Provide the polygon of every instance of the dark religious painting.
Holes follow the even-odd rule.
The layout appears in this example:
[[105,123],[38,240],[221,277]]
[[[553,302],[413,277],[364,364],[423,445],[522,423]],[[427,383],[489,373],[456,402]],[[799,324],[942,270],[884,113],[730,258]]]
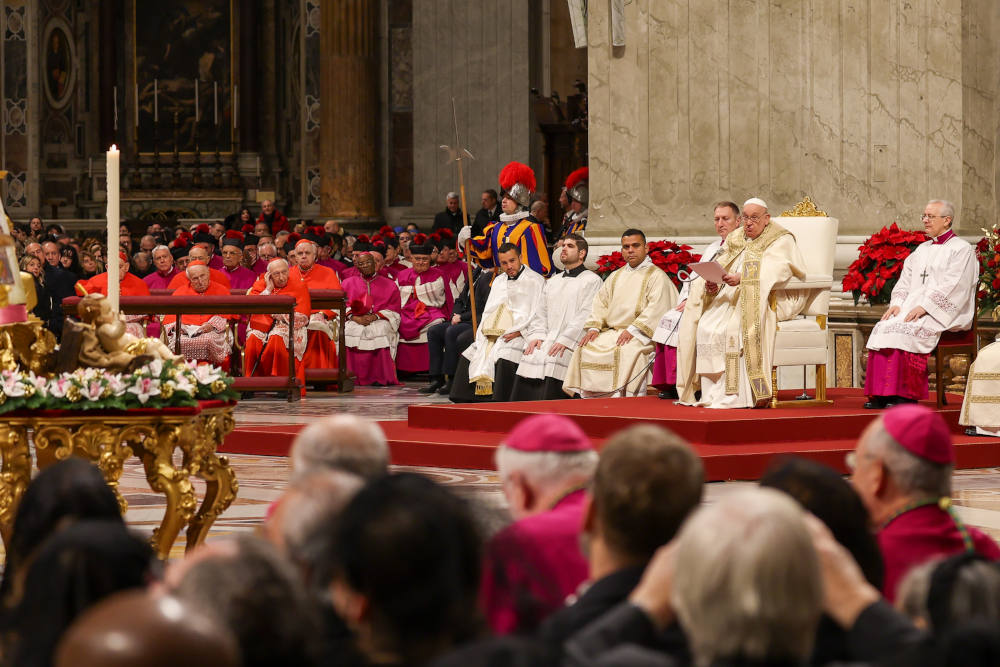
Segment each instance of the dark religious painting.
[[71,31],[66,21],[60,18],[53,18],[45,28],[42,41],[44,52],[42,58],[42,63],[45,69],[44,80],[46,98],[50,106],[57,109],[64,107],[71,97],[75,81],[75,46],[71,36]]
[[139,151],[144,152],[170,152],[177,148],[180,152],[231,150],[233,79],[233,15],[232,0],[133,0],[133,14],[135,29],[135,79],[137,86],[131,93],[138,102],[138,113],[131,121],[138,124]]

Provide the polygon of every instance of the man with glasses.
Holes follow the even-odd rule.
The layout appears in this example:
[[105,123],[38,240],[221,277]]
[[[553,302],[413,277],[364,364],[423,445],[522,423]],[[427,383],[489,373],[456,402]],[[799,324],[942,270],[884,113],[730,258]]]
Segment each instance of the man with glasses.
[[[795,239],[789,231],[771,222],[766,203],[758,198],[752,198],[743,205],[742,226],[728,234],[722,249],[715,259],[723,268],[722,284],[710,283],[699,277],[692,284],[681,322],[677,358],[677,388],[681,404],[714,408],[764,407],[771,400],[771,361],[777,322],[793,318],[805,305],[805,292],[783,291],[774,296],[774,308],[770,307],[772,292],[794,277],[805,277],[805,264]],[[696,400],[695,393],[700,388],[701,398]]]
[[970,329],[975,312],[975,294],[978,277],[978,261],[973,247],[956,236],[953,230],[954,206],[946,200],[932,200],[925,206],[922,222],[929,240],[920,245],[905,259],[900,277],[893,289],[889,307],[873,329],[868,341],[869,358],[866,371],[865,393],[868,398],[865,408],[877,409],[901,403],[910,403],[928,397],[927,360],[944,331],[965,331]]

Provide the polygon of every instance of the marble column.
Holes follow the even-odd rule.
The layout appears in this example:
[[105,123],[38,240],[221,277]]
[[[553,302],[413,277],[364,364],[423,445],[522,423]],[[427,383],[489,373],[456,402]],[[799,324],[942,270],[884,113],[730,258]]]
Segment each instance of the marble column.
[[325,216],[344,219],[377,217],[378,213],[377,143],[378,103],[378,4],[369,0],[323,0],[321,4],[321,38],[320,97],[321,213]]

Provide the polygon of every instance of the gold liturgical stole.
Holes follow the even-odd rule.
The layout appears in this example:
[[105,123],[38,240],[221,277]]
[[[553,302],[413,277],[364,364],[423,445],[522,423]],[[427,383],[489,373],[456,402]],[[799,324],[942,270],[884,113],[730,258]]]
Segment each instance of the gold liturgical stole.
[[[752,398],[756,408],[765,405],[771,398],[771,390],[768,380],[769,373],[763,367],[761,290],[760,281],[762,255],[769,246],[783,236],[791,232],[773,222],[768,224],[756,239],[747,239],[743,228],[734,231],[727,237],[725,247],[715,260],[728,269],[741,253],[745,253],[742,267],[739,303],[741,315],[741,333],[746,370],[752,393]],[[728,335],[726,353],[726,394],[737,394],[739,390],[739,364],[740,348],[734,335]]]

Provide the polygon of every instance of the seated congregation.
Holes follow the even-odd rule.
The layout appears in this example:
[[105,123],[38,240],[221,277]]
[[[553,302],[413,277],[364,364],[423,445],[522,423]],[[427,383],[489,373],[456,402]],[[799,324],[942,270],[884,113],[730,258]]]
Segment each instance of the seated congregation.
[[95,466],[75,457],[46,468],[28,486],[13,523],[0,590],[0,647],[6,664],[66,667],[187,665],[201,667],[422,665],[619,666],[729,666],[882,665],[986,667],[1000,661],[1000,547],[985,533],[964,523],[951,504],[954,446],[941,415],[921,405],[901,405],[888,408],[861,434],[848,460],[853,470],[849,482],[832,469],[805,459],[777,460],[759,483],[726,490],[707,502],[704,466],[693,448],[677,435],[651,424],[633,426],[612,435],[598,451],[575,422],[560,415],[534,415],[515,425],[495,454],[506,511],[476,494],[459,493],[417,473],[391,471],[385,436],[377,424],[349,414],[326,417],[302,429],[291,446],[289,484],[273,504],[259,535],[221,536],[166,564],[157,561],[147,541],[126,528],[114,495]]

